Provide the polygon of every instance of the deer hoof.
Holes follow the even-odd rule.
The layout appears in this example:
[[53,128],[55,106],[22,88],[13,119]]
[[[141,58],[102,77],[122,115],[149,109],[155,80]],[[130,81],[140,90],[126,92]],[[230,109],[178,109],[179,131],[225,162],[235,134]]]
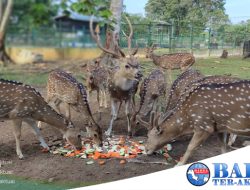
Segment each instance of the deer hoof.
[[132,132],[130,132],[132,131],[128,132],[128,137],[131,138],[132,136]]
[[21,154],[17,156],[20,158],[18,159],[23,160],[24,158],[25,157]]
[[111,136],[111,131],[106,131],[105,134],[107,137],[111,137],[112,135]]

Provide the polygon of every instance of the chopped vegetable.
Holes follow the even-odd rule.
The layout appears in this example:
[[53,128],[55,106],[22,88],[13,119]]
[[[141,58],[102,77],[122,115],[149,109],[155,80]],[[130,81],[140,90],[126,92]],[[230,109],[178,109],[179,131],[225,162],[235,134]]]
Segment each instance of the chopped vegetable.
[[125,164],[126,162],[126,160],[122,160],[121,159],[120,164]]
[[87,161],[86,164],[89,165],[94,164],[94,161],[90,160],[92,161]]

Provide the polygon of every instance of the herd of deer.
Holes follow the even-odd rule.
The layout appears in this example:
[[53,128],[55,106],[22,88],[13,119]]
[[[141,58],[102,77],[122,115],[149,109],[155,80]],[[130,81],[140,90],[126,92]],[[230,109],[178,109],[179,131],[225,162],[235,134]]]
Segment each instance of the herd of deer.
[[[67,72],[60,70],[53,71],[49,74],[47,86],[47,97],[46,101],[33,87],[17,82],[0,79],[0,119],[8,119],[13,121],[17,155],[22,159],[23,155],[20,148],[21,125],[23,121],[31,125],[44,148],[49,148],[40,133],[41,122],[47,123],[61,131],[65,139],[76,149],[81,149],[81,129],[76,129],[71,121],[71,109],[83,114],[85,119],[83,125],[89,135],[97,145],[102,146],[102,129],[93,117],[89,103],[89,92],[97,90],[97,97],[100,114],[100,121],[102,107],[108,108],[107,96],[110,95],[111,113],[111,118],[109,126],[105,134],[110,137],[114,122],[117,118],[122,102],[125,101],[125,111],[127,119],[128,135],[132,136],[132,131],[139,123],[148,129],[148,139],[146,145],[146,151],[148,155],[161,148],[167,143],[188,134],[194,134],[182,159],[177,165],[185,164],[194,149],[207,139],[211,134],[216,133],[220,140],[222,151],[226,151],[228,134],[230,134],[229,145],[233,143],[237,134],[250,136],[250,81],[226,76],[205,76],[198,71],[191,68],[195,61],[194,56],[189,53],[166,54],[159,56],[154,53],[155,46],[147,48],[146,57],[152,59],[154,64],[160,68],[153,71],[140,82],[142,78],[141,65],[135,56],[138,48],[133,51],[129,50],[127,58],[124,53],[117,53],[102,46],[98,32],[93,30],[93,24],[91,20],[90,24],[91,34],[100,49],[105,53],[112,56],[114,65],[111,67],[101,63],[101,56],[88,64],[88,70],[87,88]],[[182,74],[173,82],[168,92],[164,69],[170,71],[174,69],[182,69]],[[140,84],[140,104],[136,108],[135,95]],[[129,45],[133,34],[131,24],[127,18],[131,32],[127,37]],[[60,107],[61,103],[65,104],[66,112],[65,117],[61,112]],[[164,98],[165,102],[161,104],[160,99]]]

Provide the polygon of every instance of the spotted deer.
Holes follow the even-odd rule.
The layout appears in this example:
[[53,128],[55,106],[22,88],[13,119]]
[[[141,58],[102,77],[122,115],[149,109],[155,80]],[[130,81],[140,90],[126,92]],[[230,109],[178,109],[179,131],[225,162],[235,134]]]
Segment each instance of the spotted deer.
[[80,132],[75,129],[71,121],[67,119],[62,115],[58,114],[53,108],[49,106],[40,94],[40,93],[30,86],[19,82],[0,79],[0,118],[3,120],[12,120],[14,129],[14,134],[16,142],[16,153],[20,159],[24,158],[20,146],[21,130],[22,122],[25,122],[30,125],[33,129],[40,142],[42,147],[49,150],[48,146],[41,135],[36,121],[41,121],[51,125],[60,131],[63,135],[66,140],[77,149],[81,149],[81,139]]
[[146,58],[149,58],[153,60],[153,62],[155,65],[161,67],[159,68],[167,69],[170,83],[172,83],[172,70],[176,69],[180,69],[182,72],[184,71],[195,63],[195,59],[193,55],[190,53],[175,53],[169,54],[157,55],[153,52],[156,48],[156,47],[154,43],[151,47],[147,47],[146,52]]
[[136,127],[135,126],[139,120],[136,120],[136,117],[140,117],[144,119],[149,116],[152,111],[156,112],[159,108],[159,101],[161,97],[165,97],[166,93],[166,88],[167,84],[165,78],[164,73],[158,69],[155,69],[143,80],[141,85],[139,94],[140,96],[140,104],[139,109],[135,112],[131,118],[132,127]]
[[[94,34],[93,25],[93,21],[91,18],[90,23],[90,30],[92,38],[94,39],[100,49],[104,52],[110,54],[114,57],[118,59],[118,64],[111,69],[110,72],[108,89],[109,89],[111,105],[111,119],[109,127],[105,133],[108,137],[111,135],[113,124],[116,119],[121,105],[124,100],[125,104],[125,111],[127,119],[128,125],[128,135],[132,136],[130,119],[131,116],[130,111],[132,106],[134,106],[132,103],[134,99],[134,96],[138,87],[139,81],[142,76],[138,59],[134,56],[137,52],[138,48],[130,53],[128,57],[121,57],[120,55],[109,49],[104,48],[101,43],[99,33],[97,29]],[[127,40],[131,40],[130,36]],[[133,35],[128,35],[131,36]]]
[[[179,165],[185,164],[195,148],[199,146],[203,142],[212,134],[215,133],[219,134],[222,143],[221,133],[226,132],[242,135],[250,136],[250,128],[248,124],[250,121],[250,80],[240,80],[235,82],[211,83],[204,84],[200,83],[192,87],[186,95],[181,97],[178,101],[177,106],[163,117],[156,117],[156,119],[152,119],[150,125],[152,128],[148,134],[148,139],[146,145],[146,152],[150,155],[165,144],[178,137],[189,134],[194,134],[182,159],[178,164]],[[221,143],[223,152],[225,150],[225,145]]]
[[88,76],[87,81],[87,86],[88,92],[89,94],[94,91],[97,91],[97,100],[98,104],[99,120],[101,120],[102,107],[107,108],[107,104],[108,86],[108,79],[109,77],[108,68],[103,65],[100,65],[100,59],[97,58],[89,63],[87,67]]
[[179,76],[177,78],[173,83],[171,86],[167,99],[167,103],[166,105],[165,112],[166,112],[173,109],[175,107],[178,100],[181,95],[189,88],[186,87],[193,83],[204,77],[205,77],[200,71],[193,69],[190,67]]
[[[233,77],[216,75],[212,76],[206,76],[206,77],[198,71],[192,69],[188,69],[188,70],[181,74],[174,82],[171,87],[171,88],[167,102],[165,112],[172,111],[170,110],[174,109],[180,96],[185,96],[185,91],[189,92],[189,90],[191,87],[200,83],[205,84],[212,83],[216,83],[235,82],[241,79]],[[232,146],[236,139],[236,135],[232,134],[231,133],[228,140],[228,144],[231,148]],[[225,133],[225,141],[227,141],[227,133]]]
[[85,116],[85,121],[84,125],[86,126],[87,132],[96,144],[102,145],[102,131],[99,125],[95,121],[91,112],[87,98],[86,88],[80,83],[71,75],[62,70],[53,70],[49,75],[47,85],[47,102],[53,106],[55,110],[59,113],[61,112],[60,107],[59,108],[60,103],[64,103],[66,110],[66,117],[71,119],[71,108]]

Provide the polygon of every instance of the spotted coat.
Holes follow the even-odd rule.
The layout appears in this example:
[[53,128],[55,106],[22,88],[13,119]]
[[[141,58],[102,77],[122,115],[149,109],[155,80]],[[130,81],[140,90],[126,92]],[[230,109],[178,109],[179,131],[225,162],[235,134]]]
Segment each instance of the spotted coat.
[[176,107],[167,115],[158,122],[158,126],[150,131],[148,135],[149,137],[147,145],[147,149],[148,153],[151,153],[172,140],[180,136],[194,133],[193,137],[183,158],[180,164],[184,164],[194,149],[207,139],[211,133],[227,132],[250,136],[250,129],[249,125],[250,119],[250,80],[239,80],[234,82],[214,83],[209,83],[205,84],[201,83],[193,86],[191,90],[179,99]]

